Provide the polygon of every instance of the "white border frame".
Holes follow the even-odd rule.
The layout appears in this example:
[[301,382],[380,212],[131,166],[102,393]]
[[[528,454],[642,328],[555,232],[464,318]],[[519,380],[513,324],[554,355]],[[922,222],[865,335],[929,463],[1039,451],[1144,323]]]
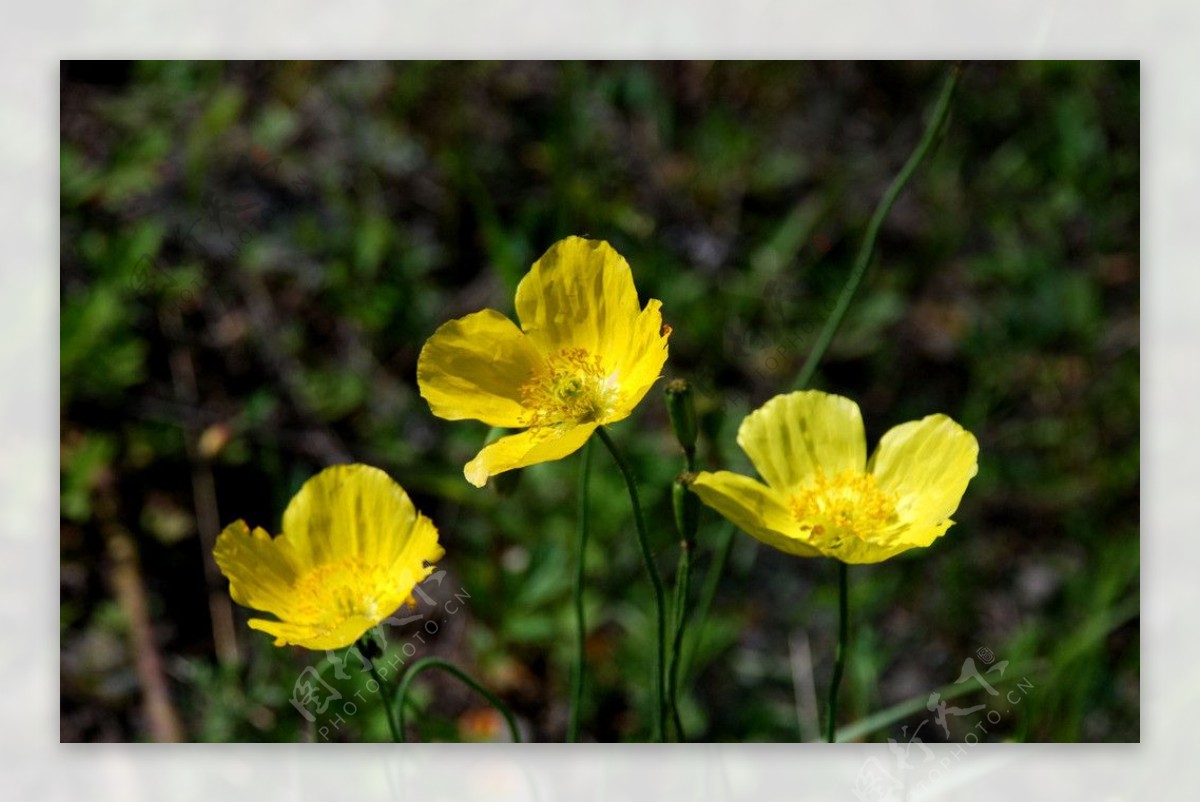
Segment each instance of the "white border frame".
[[8,7],[0,38],[0,89],[4,123],[0,153],[0,217],[7,257],[0,278],[0,412],[0,595],[1,791],[6,797],[132,799],[175,798],[767,799],[852,798],[855,774],[872,755],[887,762],[887,745],[503,746],[111,746],[58,744],[58,568],[57,451],[58,59],[128,57],[635,58],[1136,58],[1142,60],[1144,300],[1144,465],[1142,745],[980,745],[955,758],[962,745],[937,746],[940,759],[950,760],[942,785],[925,791],[933,798],[986,799],[1189,798],[1200,790],[1190,728],[1200,710],[1197,673],[1200,545],[1196,408],[1200,208],[1200,4],[1179,0],[837,2],[651,2],[408,2],[129,2],[94,0]]

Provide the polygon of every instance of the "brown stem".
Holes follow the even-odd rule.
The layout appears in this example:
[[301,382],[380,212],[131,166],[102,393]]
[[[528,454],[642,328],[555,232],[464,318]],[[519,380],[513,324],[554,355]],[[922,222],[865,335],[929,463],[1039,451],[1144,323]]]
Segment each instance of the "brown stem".
[[[237,663],[239,654],[231,602],[225,590],[221,574],[212,556],[217,536],[221,528],[213,473],[208,459],[200,454],[198,445],[200,433],[195,425],[184,424],[185,447],[190,464],[194,506],[207,590],[207,596],[214,646],[218,659],[223,663]],[[171,310],[161,315],[161,324],[168,341],[174,343],[170,352],[169,364],[175,394],[178,402],[190,406],[196,406],[199,400],[195,370],[190,352],[180,341],[181,325],[178,310]]]
[[145,717],[151,738],[158,742],[183,742],[183,729],[171,699],[160,656],[155,642],[134,539],[115,519],[115,502],[108,500],[100,505],[108,515],[101,515],[101,528],[111,566],[110,578],[115,596],[128,621],[131,648],[135,664],[135,673],[144,696]]

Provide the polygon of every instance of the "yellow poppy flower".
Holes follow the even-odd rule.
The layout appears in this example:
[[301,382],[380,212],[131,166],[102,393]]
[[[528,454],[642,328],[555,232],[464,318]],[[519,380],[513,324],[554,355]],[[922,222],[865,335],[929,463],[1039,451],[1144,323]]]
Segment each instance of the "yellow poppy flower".
[[229,579],[231,596],[237,604],[274,614],[280,621],[250,618],[248,626],[275,636],[275,646],[293,644],[319,651],[349,646],[404,604],[413,604],[412,591],[434,569],[432,564],[445,554],[432,521],[418,512],[404,490],[381,470],[360,464],[332,466],[308,480],[293,498],[283,514],[283,533],[273,539],[262,527],[251,531],[241,519],[225,528],[217,540],[213,554],[222,573]]
[[978,446],[975,437],[947,416],[939,414],[898,425],[885,434],[868,463],[861,412],[853,400],[817,391],[801,391],[775,397],[745,418],[736,439],[767,484],[729,471],[699,473],[691,486],[702,501],[758,540],[786,552],[803,557],[828,556],[848,563],[876,563],[915,547],[926,547],[948,530],[970,479],[977,473]]
[[485,310],[445,323],[428,339],[419,356],[417,374],[420,391],[435,415],[448,420],[474,419],[498,427],[526,429],[488,444],[463,470],[468,481],[481,488],[492,475],[533,464],[560,459],[579,449],[597,427],[625,419],[657,380],[666,358],[670,327],[662,325],[661,302],[652,298],[642,310],[629,265],[607,242],[569,237],[551,246],[518,285],[515,304],[521,328],[497,311]]

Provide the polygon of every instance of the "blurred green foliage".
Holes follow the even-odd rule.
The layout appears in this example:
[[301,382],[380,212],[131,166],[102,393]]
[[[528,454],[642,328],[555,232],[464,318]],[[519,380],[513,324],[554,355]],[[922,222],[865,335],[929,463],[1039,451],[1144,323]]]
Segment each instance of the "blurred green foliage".
[[[563,738],[573,629],[570,605],[578,457],[525,470],[511,496],[469,488],[460,471],[488,434],[484,425],[436,420],[415,391],[415,360],[423,342],[441,322],[489,306],[511,315],[515,284],[545,247],[568,233],[608,239],[631,262],[642,298],[659,298],[674,330],[666,377],[688,377],[701,392],[700,466],[751,471],[733,436],[744,414],[791,384],[836,296],[875,202],[915,142],[945,65],[928,63],[64,63],[61,90],[62,739],[149,739],[124,608],[113,602],[104,532],[118,523],[134,535],[154,640],[187,738],[214,741],[388,738],[372,696],[339,728],[306,720],[289,702],[299,674],[312,664],[349,701],[364,676],[335,680],[328,657],[274,647],[235,610],[239,659],[217,661],[203,537],[238,517],[276,531],[285,504],[304,480],[328,463],[357,460],[385,468],[441,527],[448,573],[425,620],[394,628],[388,656],[439,654],[458,662],[511,702],[534,740]],[[943,138],[886,220],[875,262],[814,384],[861,402],[871,444],[892,425],[941,410],[978,434],[982,462],[950,533],[931,550],[851,572],[853,648],[841,704],[845,723],[953,684],[965,660],[986,646],[1035,687],[989,734],[988,739],[1126,741],[1139,739],[1139,73],[1137,63],[970,63]],[[682,713],[692,739],[727,741],[816,739],[797,719],[797,696],[828,683],[837,608],[834,566],[775,553],[738,533],[704,629],[695,636]],[[586,602],[589,628],[584,734],[597,741],[646,738],[653,685],[653,607],[622,482],[606,454],[595,452]],[[657,387],[633,418],[613,428],[638,473],[663,573],[676,564],[669,487],[681,460]],[[494,738],[504,731],[468,691],[434,675],[418,682],[415,721],[424,739]],[[699,597],[725,523],[705,510],[694,574]],[[864,737],[905,739],[929,713],[920,705]],[[470,599],[419,643],[424,626],[459,589]],[[978,717],[949,723],[959,741]]]

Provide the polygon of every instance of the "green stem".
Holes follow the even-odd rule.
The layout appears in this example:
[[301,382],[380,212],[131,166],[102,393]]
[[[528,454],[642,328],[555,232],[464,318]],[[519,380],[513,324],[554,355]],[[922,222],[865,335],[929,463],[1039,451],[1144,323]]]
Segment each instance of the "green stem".
[[686,741],[685,735],[678,707],[678,691],[681,660],[687,614],[687,603],[689,592],[692,545],[683,540],[681,546],[674,600],[674,636],[671,655],[671,661],[668,677],[668,698],[677,740]]
[[737,530],[733,525],[726,523],[717,536],[717,544],[713,551],[715,556],[706,577],[693,618],[695,625],[689,647],[687,659],[684,663],[682,671],[685,677],[690,677],[696,653],[704,636],[704,629],[718,590],[721,577],[731,552]]
[[822,329],[814,346],[795,381],[794,389],[803,389],[808,386],[818,365],[828,349],[870,264],[882,224],[900,193],[929,151],[949,112],[950,102],[960,74],[961,66],[955,63],[945,81],[923,135],[912,154],[893,180],[877,206],[871,219],[851,272],[833,310]]
[[838,691],[844,671],[847,647],[848,615],[848,593],[847,564],[841,561],[837,561],[839,576],[839,631],[835,657],[834,669],[830,687],[828,709],[827,742],[832,743],[836,741],[836,714]]
[[585,666],[586,627],[583,594],[585,575],[585,564],[588,535],[588,496],[592,443],[590,438],[585,445],[581,457],[578,494],[578,552],[576,558],[576,566],[574,592],[574,605],[577,639],[575,660],[572,670],[570,715],[567,742],[577,742],[579,737]]
[[404,741],[393,716],[394,706],[389,686],[385,683],[372,660],[368,665],[370,673],[379,687],[379,693],[384,705],[387,722],[394,742],[400,742]]
[[397,718],[399,725],[399,741],[406,741],[407,737],[405,706],[409,688],[416,676],[427,669],[441,669],[471,688],[485,698],[506,720],[513,742],[517,743],[521,742],[519,730],[514,716],[506,704],[496,695],[464,671],[446,660],[436,657],[426,657],[415,662],[406,672],[399,687],[398,698]]
[[[690,595],[691,567],[695,544],[690,533],[681,532],[680,557],[677,571],[674,601],[674,634],[668,676],[668,698],[678,741],[687,741],[678,707],[678,699],[680,676],[683,670],[683,651],[685,631],[688,617],[688,603]],[[695,454],[694,449],[687,449],[685,453],[685,471],[692,474],[696,471]]]
[[631,500],[638,537],[645,565],[651,580],[656,601],[657,617],[657,656],[656,679],[657,709],[656,725],[660,741],[666,741],[665,665],[665,639],[666,621],[663,585],[655,565],[649,543],[647,531],[636,487],[636,481],[630,468],[613,440],[603,427],[599,427],[596,431],[612,455],[625,480]]

